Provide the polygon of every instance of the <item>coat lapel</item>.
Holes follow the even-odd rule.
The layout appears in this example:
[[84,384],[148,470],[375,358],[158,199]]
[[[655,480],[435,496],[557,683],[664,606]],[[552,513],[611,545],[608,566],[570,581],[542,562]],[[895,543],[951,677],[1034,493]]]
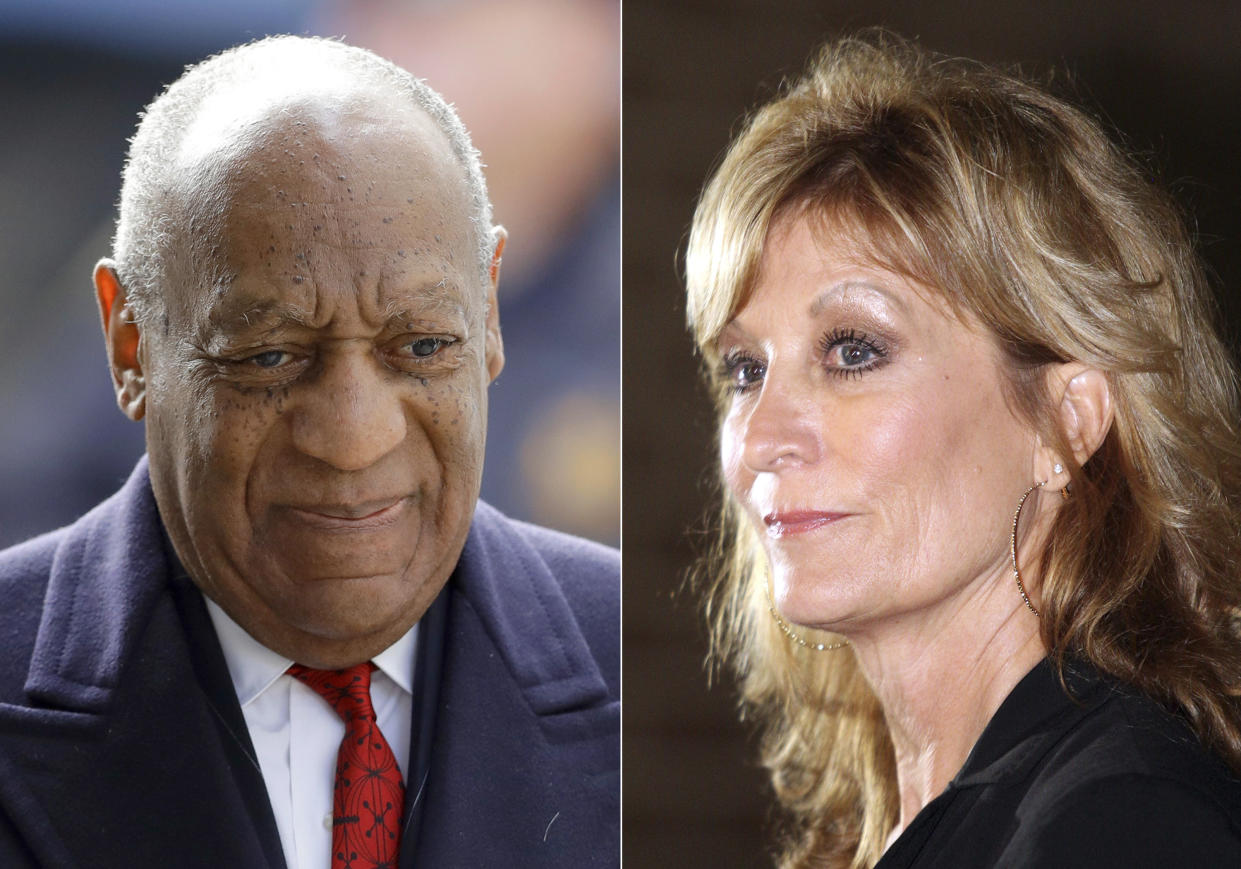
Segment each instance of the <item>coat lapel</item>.
[[619,704],[610,693],[560,587],[544,559],[512,523],[480,503],[463,555],[451,581],[441,689],[423,821],[415,855],[403,849],[404,866],[612,866],[617,862],[619,752],[618,745]]
[[161,531],[144,460],[121,491],[66,531],[57,547],[25,688],[28,704],[0,704],[0,794],[38,860],[44,865],[89,867],[271,865],[234,775],[238,748],[226,743],[216,710],[203,689],[194,665],[195,655],[170,589]]

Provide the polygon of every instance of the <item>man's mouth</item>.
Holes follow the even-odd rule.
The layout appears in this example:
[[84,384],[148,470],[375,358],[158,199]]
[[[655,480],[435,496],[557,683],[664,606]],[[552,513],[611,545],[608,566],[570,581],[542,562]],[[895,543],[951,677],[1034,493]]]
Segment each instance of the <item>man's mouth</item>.
[[408,508],[409,498],[400,496],[345,503],[307,504],[289,507],[292,513],[307,524],[327,530],[367,530],[378,529],[394,524],[403,516]]

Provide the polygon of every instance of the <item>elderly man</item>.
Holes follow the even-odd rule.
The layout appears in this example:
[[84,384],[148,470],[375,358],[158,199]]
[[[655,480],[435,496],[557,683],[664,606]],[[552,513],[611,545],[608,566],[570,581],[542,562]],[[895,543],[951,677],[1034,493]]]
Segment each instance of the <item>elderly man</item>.
[[114,252],[94,274],[118,405],[133,420],[145,420],[148,455],[119,492],[75,524],[0,554],[4,609],[0,622],[0,866],[75,867],[597,866],[618,863],[618,564],[614,551],[506,519],[479,501],[488,385],[504,364],[495,293],[506,233],[493,225],[478,157],[452,110],[423,84],[372,54],[334,42],[282,37],[235,49],[191,69],[150,106],[129,151]]

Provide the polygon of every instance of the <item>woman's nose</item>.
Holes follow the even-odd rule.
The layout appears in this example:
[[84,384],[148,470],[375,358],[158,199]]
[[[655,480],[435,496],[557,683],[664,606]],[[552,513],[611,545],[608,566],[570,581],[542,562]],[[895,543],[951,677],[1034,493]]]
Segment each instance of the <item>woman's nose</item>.
[[297,449],[340,470],[348,471],[361,470],[373,464],[396,448],[407,434],[405,411],[399,393],[384,375],[380,363],[364,350],[337,353],[323,361],[324,368],[320,377],[307,387],[307,394],[299,404],[292,425],[293,440]]
[[812,400],[794,379],[784,378],[769,370],[744,419],[742,435],[742,459],[753,472],[767,472],[797,464],[812,464],[820,458],[822,432],[817,431]]

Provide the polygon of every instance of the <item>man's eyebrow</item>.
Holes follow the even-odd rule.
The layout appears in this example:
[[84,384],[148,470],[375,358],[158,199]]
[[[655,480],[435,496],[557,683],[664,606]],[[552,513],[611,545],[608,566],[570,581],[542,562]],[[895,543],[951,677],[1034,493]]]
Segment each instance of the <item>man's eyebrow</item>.
[[[314,311],[308,312],[301,306],[278,300],[271,300],[218,308],[208,314],[198,335],[199,343],[203,346],[240,335],[264,336],[286,328],[313,328]],[[385,328],[396,330],[427,320],[429,316],[445,316],[464,317],[467,312],[465,301],[445,279],[400,297],[389,300],[382,315]]]
[[425,317],[429,314],[448,314],[463,315],[466,310],[465,294],[454,285],[449,283],[448,278],[442,278],[437,282],[423,286],[411,292],[390,299],[385,307],[383,318],[389,323],[398,321],[416,321]]
[[424,303],[416,306],[411,306],[407,300],[395,301],[387,306],[383,317],[385,322],[389,324],[404,323],[415,323],[425,320],[430,316],[463,316],[467,310],[460,300],[445,298],[427,298]]
[[287,326],[307,326],[309,321],[307,313],[298,307],[284,302],[271,301],[257,303],[232,309],[227,308],[211,311],[206,318],[206,326],[215,333],[234,334],[244,332],[269,332]]

